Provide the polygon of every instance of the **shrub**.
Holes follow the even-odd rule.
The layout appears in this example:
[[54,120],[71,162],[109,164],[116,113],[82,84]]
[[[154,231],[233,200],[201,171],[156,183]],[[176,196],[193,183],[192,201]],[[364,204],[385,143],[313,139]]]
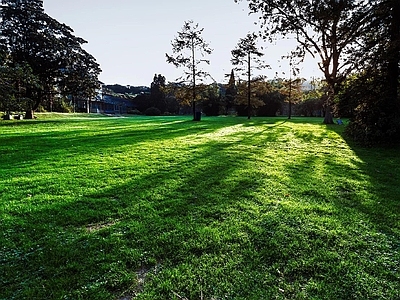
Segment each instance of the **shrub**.
[[361,144],[368,146],[384,144],[397,144],[400,140],[400,120],[399,115],[398,99],[393,99],[392,95],[388,94],[387,85],[387,78],[384,73],[378,71],[376,72],[371,71],[347,81],[338,96],[339,100],[339,106],[351,112],[350,124],[346,129],[346,134],[355,141]]
[[159,109],[155,107],[151,107],[147,109],[146,109],[144,113],[145,115],[150,116],[160,116],[161,114],[161,113],[160,109]]

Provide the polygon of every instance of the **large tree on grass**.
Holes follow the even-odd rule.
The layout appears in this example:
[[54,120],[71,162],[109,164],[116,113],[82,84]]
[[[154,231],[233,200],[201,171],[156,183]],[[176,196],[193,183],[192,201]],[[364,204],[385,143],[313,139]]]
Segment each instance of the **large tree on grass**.
[[[315,1],[305,0],[248,0],[250,12],[260,14],[261,25],[265,37],[272,38],[291,36],[297,40],[298,44],[296,51],[304,56],[306,52],[310,53],[313,57],[318,56],[320,60],[319,66],[329,87],[326,108],[325,123],[333,123],[331,108],[337,87],[357,65],[360,61],[351,56],[358,43],[359,37],[364,33],[366,24],[375,1],[367,0],[319,0]],[[237,2],[242,0],[234,0]]]
[[208,76],[208,73],[200,69],[200,64],[204,63],[209,64],[209,60],[205,59],[206,56],[212,53],[213,49],[211,49],[209,45],[202,36],[204,28],[199,28],[199,24],[195,24],[193,20],[185,21],[181,31],[179,31],[177,36],[171,41],[173,55],[166,54],[166,61],[178,67],[182,67],[186,69],[183,78],[184,82],[189,82],[191,89],[193,118],[196,119],[196,85],[198,81]]
[[232,57],[231,61],[233,65],[240,66],[235,69],[237,70],[244,71],[247,77],[247,114],[249,120],[252,114],[251,99],[251,82],[252,70],[255,68],[259,69],[265,67],[264,63],[259,59],[264,55],[257,46],[257,40],[258,36],[254,33],[248,33],[245,38],[241,38],[238,43],[235,49],[231,50]]
[[1,61],[2,65],[7,65],[13,68],[19,65],[28,65],[40,83],[34,88],[27,89],[27,97],[31,99],[30,105],[25,108],[28,118],[33,116],[33,111],[45,100],[57,93],[75,97],[90,97],[99,86],[98,76],[101,70],[94,57],[85,51],[82,46],[86,41],[73,35],[73,30],[66,25],[60,23],[45,13],[43,7],[43,0],[2,0],[0,28],[1,32],[0,41],[7,60]]

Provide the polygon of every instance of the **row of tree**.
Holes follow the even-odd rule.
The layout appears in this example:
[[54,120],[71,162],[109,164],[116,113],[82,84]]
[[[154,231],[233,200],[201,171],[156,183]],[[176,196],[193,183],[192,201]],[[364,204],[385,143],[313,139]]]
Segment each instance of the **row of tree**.
[[[203,38],[202,34],[205,28],[201,28],[191,20],[185,22],[181,30],[172,42],[172,55],[166,54],[167,62],[179,67],[183,67],[185,71],[183,76],[179,79],[183,83],[188,81],[191,89],[192,102],[191,102],[194,121],[196,118],[196,101],[198,97],[198,87],[196,83],[203,80],[208,77],[212,78],[209,74],[200,68],[200,64],[205,63],[210,64],[209,60],[205,59],[205,56],[211,54],[213,50]],[[237,47],[232,52],[232,64],[238,66],[237,70],[243,71],[247,78],[247,113],[249,120],[251,116],[251,91],[252,71],[253,67],[262,68],[267,66],[259,59],[263,55],[257,47],[257,35],[253,33],[249,34],[244,38],[239,40]]]
[[[86,41],[73,35],[73,30],[66,25],[60,23],[45,13],[42,0],[2,0],[0,10],[0,109],[8,114],[14,111],[26,111],[25,118],[34,118],[33,112],[42,104],[46,105],[52,109],[53,104],[59,105],[63,101],[73,101],[93,98],[100,86],[98,76],[101,71],[99,66],[94,57],[85,51],[82,46]],[[55,103],[55,97],[62,98]]]
[[[311,82],[306,82],[302,79],[296,78],[292,80],[279,78],[268,80],[263,77],[252,78],[250,94],[248,94],[248,82],[244,80],[236,80],[234,70],[232,70],[227,83],[223,84],[214,82],[210,84],[201,83],[196,85],[196,109],[208,116],[212,116],[232,114],[242,116],[248,116],[250,106],[250,116],[273,116],[286,114],[289,118],[293,114],[308,116],[322,116],[324,112],[323,101],[326,90],[326,84],[318,79]],[[171,82],[167,83],[165,77],[160,74],[155,74],[149,89],[141,88],[141,94],[132,93],[140,87],[106,86],[104,90],[106,94],[122,97],[131,100],[134,108],[134,113],[158,115],[165,114],[190,114],[192,110],[193,93],[192,86],[182,83]]]
[[[351,124],[348,128],[348,134],[358,141],[365,143],[374,143],[396,141],[400,140],[399,66],[400,60],[400,0],[321,0],[317,1],[301,0],[247,0],[250,12],[260,16],[260,36],[267,41],[289,36],[297,39],[298,45],[289,56],[292,66],[302,61],[306,53],[319,57],[320,61],[319,66],[326,84],[325,111],[325,124],[333,123],[333,111],[336,106],[342,114],[352,115]],[[210,63],[204,57],[213,51],[202,37],[203,29],[191,21],[187,21],[172,42],[172,55],[166,54],[168,63],[186,68],[182,80],[191,86],[193,114],[195,118],[197,81],[208,74],[199,68],[201,63]],[[256,40],[259,35],[249,34],[244,38],[240,39],[238,45],[232,52],[232,64],[243,66],[247,77],[247,110],[249,119],[251,114],[251,73],[253,61],[257,67],[267,67],[259,59],[263,54],[256,46]]]

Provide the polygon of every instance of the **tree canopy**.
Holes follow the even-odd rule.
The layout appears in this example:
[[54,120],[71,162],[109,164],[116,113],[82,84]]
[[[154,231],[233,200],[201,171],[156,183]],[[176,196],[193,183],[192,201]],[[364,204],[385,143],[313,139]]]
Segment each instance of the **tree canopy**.
[[250,12],[260,14],[261,32],[264,38],[272,39],[286,37],[297,39],[298,46],[293,52],[297,54],[300,61],[304,58],[305,53],[310,53],[313,57],[317,56],[320,60],[319,67],[323,73],[327,86],[327,95],[325,102],[325,123],[333,123],[331,108],[335,102],[339,101],[339,112],[351,115],[352,119],[347,131],[350,136],[359,141],[366,143],[395,142],[400,140],[400,102],[399,98],[400,52],[400,1],[396,0],[320,0],[316,1],[304,0],[248,0]]
[[318,1],[302,0],[248,0],[251,13],[259,13],[264,37],[272,39],[278,37],[294,37],[298,43],[297,52],[301,58],[307,52],[314,56],[319,56],[320,60],[319,66],[329,87],[329,96],[326,103],[327,109],[325,123],[333,123],[330,108],[333,102],[336,86],[341,83],[350,72],[356,68],[358,61],[351,55],[357,47],[359,38],[364,33],[366,24],[374,1],[366,0],[322,0]]
[[[84,39],[74,36],[72,28],[59,22],[45,13],[42,0],[21,1],[11,0],[2,0],[0,28],[1,32],[0,41],[2,46],[1,65],[5,68],[15,69],[17,66],[28,65],[37,82],[35,85],[25,86],[25,96],[31,100],[25,108],[28,116],[37,109],[40,103],[56,94],[71,97],[88,98],[93,96],[99,86],[98,76],[101,71],[99,66],[94,57],[85,51],[81,46],[86,43]],[[27,82],[17,80],[20,86]],[[16,102],[19,98],[14,96]]]

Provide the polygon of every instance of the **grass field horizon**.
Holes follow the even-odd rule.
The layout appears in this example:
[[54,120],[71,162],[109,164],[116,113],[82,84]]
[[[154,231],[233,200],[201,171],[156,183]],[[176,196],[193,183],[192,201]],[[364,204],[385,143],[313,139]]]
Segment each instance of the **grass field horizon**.
[[399,148],[362,148],[343,138],[344,126],[322,124],[322,118],[270,118],[206,117],[200,122],[192,122],[189,117],[110,117],[74,114],[43,114],[36,120],[0,121],[0,262],[0,299],[214,299],[400,299],[400,161]]

